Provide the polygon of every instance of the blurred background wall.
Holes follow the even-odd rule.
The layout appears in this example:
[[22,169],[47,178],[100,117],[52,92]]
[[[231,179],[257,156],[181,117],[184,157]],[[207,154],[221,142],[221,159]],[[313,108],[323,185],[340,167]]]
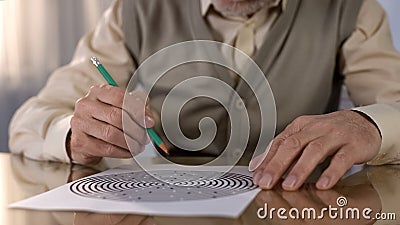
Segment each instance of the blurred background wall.
[[400,51],[400,1],[398,0],[378,0],[387,12],[389,19],[393,37],[394,39],[394,43],[398,51]]
[[[32,1],[26,0],[0,0],[0,152],[8,151],[8,124],[14,112],[26,99],[36,94],[45,83],[50,73],[56,68],[69,62],[80,37],[95,26],[96,22],[103,12],[113,0],[36,0]],[[396,47],[400,51],[400,0],[378,0],[388,12]],[[344,97],[342,108],[350,107],[351,103]]]
[[62,65],[69,63],[80,37],[93,28],[104,10],[111,4],[112,0],[36,0],[32,1],[26,0],[0,0],[0,151],[8,151],[8,128],[9,122],[14,112],[25,100],[34,95],[43,87],[48,77],[53,70]]

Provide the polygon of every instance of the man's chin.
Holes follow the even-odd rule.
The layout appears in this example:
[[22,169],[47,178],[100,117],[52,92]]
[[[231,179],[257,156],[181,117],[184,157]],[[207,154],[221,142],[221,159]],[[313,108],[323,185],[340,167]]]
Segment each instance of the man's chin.
[[247,16],[251,15],[255,13],[265,6],[270,0],[212,0],[213,4],[217,11],[221,12],[223,15],[232,16]]

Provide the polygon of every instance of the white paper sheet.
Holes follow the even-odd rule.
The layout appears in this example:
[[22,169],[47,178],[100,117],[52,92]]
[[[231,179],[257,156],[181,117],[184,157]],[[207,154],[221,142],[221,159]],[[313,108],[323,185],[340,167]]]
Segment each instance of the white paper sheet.
[[[163,194],[163,201],[157,201],[157,193],[145,193],[146,188],[138,189],[143,197],[143,200],[120,200],[101,199],[101,194],[108,197],[116,195],[122,196],[121,192],[107,193],[106,189],[119,188],[138,184],[125,183],[119,187],[104,187],[99,183],[96,188],[88,182],[88,178],[84,178],[74,183],[70,183],[47,192],[10,205],[11,208],[53,211],[85,211],[101,213],[125,213],[154,215],[175,216],[198,216],[227,217],[236,218],[244,211],[260,190],[257,188],[252,188],[248,190],[239,190],[237,195],[234,188],[227,187],[218,190],[217,196],[211,196],[209,189],[194,189],[187,194],[191,194],[190,198],[198,199],[199,200],[184,199],[190,195],[186,195],[180,200],[166,201]],[[132,168],[127,167],[125,168],[113,169],[88,177],[95,182],[111,175],[116,177],[122,174],[132,174]],[[241,175],[250,176],[247,167],[235,167],[229,173],[239,176],[226,179],[239,179]],[[94,195],[91,197],[84,196],[87,187],[90,189],[103,188],[100,196]],[[154,170],[168,171],[168,167],[155,167]],[[74,193],[73,190],[76,192],[83,187],[82,195]],[[153,184],[146,185],[156,188],[163,188]],[[212,167],[209,171],[218,171],[218,168]],[[193,196],[198,193],[199,198]],[[152,201],[144,201],[149,198]],[[165,192],[158,192],[159,195]],[[230,183],[229,186],[235,186]],[[174,191],[172,190],[163,190],[166,191]],[[133,193],[134,197],[138,196]],[[131,195],[133,190],[130,190]],[[177,191],[182,193],[182,190]],[[210,197],[204,197],[205,195]]]

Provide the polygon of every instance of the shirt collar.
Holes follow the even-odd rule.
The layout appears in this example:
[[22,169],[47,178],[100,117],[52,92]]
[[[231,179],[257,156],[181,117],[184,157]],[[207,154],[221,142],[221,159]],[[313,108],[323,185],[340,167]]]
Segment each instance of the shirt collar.
[[202,16],[205,16],[207,13],[212,4],[211,0],[200,0],[201,6],[201,12]]
[[[201,2],[201,12],[202,16],[205,16],[207,13],[212,4],[212,1],[210,0],[200,0]],[[287,4],[287,0],[273,0],[270,7],[275,7],[281,5],[283,12],[286,8]]]

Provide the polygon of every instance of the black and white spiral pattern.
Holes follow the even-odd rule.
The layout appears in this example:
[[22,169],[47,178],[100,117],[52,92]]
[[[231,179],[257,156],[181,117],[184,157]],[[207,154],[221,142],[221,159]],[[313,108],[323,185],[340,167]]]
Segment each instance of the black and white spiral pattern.
[[253,185],[251,176],[234,173],[225,173],[217,179],[203,179],[204,175],[209,174],[209,172],[177,171],[163,171],[153,171],[152,174],[163,178],[162,180],[168,179],[168,183],[163,182],[153,177],[144,171],[92,177],[82,179],[75,182],[70,186],[70,190],[74,193],[85,197],[123,201],[138,201],[142,202],[169,201],[178,201],[197,200],[217,198],[232,195],[243,193],[257,188]]

